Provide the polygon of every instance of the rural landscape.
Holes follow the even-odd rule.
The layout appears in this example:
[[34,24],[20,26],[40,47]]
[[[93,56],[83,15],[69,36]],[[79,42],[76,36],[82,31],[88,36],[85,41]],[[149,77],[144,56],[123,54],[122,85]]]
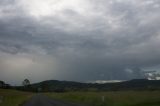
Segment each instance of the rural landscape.
[[0,106],[160,106],[160,0],[0,0]]
[[[50,80],[34,84],[29,83],[23,86],[2,86],[0,90],[0,106],[31,106],[34,104],[24,105],[32,98],[40,98],[40,97],[44,99],[47,98],[52,99],[56,101],[56,104],[58,100],[58,104],[55,106],[109,106],[159,106],[160,104],[160,80],[159,80],[158,80],[136,79],[138,80],[123,81],[125,82],[109,83],[102,84],[94,83],[82,83],[67,81]],[[39,101],[41,104],[40,106],[44,106],[46,105],[41,103],[44,103]],[[38,101],[36,105],[36,102],[34,106],[38,105]],[[51,106],[54,105],[55,104],[51,104]],[[65,104],[66,101],[67,104]]]

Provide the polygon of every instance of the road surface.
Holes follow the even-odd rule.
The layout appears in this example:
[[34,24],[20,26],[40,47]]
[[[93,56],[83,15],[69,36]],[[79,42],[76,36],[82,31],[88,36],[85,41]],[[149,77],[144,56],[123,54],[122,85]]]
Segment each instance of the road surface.
[[25,102],[21,105],[19,106],[85,106],[87,105],[73,104],[75,103],[64,102],[59,100],[53,99],[44,95],[40,94],[36,94],[38,95],[33,96],[30,100]]

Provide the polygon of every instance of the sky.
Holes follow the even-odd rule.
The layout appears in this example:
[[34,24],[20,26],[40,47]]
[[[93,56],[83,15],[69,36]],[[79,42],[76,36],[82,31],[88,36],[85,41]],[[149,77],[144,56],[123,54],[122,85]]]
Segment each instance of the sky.
[[50,79],[65,80],[80,81],[82,82],[98,80],[126,80],[138,78],[143,78],[143,72],[145,71],[160,70],[160,1],[158,0],[0,0],[0,79],[11,84],[20,84],[27,77],[32,83]]

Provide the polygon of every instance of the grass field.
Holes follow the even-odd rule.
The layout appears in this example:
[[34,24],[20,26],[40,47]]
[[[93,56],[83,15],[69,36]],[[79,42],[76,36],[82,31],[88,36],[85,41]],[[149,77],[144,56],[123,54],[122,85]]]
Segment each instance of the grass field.
[[160,106],[160,91],[119,91],[115,92],[76,92],[58,93],[47,93],[47,95],[52,97],[60,99],[65,101],[69,101],[82,103],[87,104],[91,106]]
[[[74,102],[78,103],[87,104],[90,106],[160,106],[160,91],[118,91],[114,92],[75,92],[57,93],[44,93],[47,95],[54,98],[60,99],[66,101]],[[8,90],[0,89],[0,106],[17,106],[23,102],[24,101],[29,99],[33,94],[34,93],[22,92],[14,90]],[[2,97],[4,98],[1,98]]]
[[17,106],[23,102],[24,101],[30,98],[33,94],[32,93],[22,92],[14,90],[12,90],[0,89],[0,106]]

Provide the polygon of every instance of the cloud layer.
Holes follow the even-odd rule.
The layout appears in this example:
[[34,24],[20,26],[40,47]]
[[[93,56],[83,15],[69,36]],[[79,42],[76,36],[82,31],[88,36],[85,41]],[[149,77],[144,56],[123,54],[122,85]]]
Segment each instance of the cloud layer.
[[20,83],[25,78],[29,78],[33,82],[49,79],[71,80],[82,81],[116,79],[123,79],[142,78],[142,70],[147,69],[152,69],[157,68],[160,64],[160,50],[158,49],[160,44],[160,4],[159,0],[135,0],[133,1],[127,0],[57,0],[2,0],[0,2],[0,76],[0,80],[4,80],[15,83]]

